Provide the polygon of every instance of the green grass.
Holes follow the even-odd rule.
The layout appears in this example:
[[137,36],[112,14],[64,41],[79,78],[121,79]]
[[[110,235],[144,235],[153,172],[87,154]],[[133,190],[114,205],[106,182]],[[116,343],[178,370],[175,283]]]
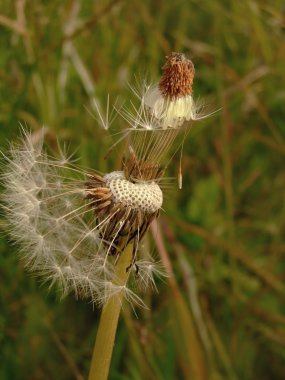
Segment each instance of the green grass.
[[[104,132],[85,109],[94,95],[103,106],[108,93],[112,101],[130,96],[127,85],[147,75],[154,80],[158,78],[165,55],[172,51],[184,52],[193,59],[196,69],[194,95],[206,101],[210,110],[221,109],[215,116],[195,124],[184,146],[182,192],[173,186],[167,194],[160,223],[163,227],[164,240],[178,283],[159,282],[159,294],[146,294],[146,302],[153,306],[148,310],[137,310],[138,317],[126,305],[119,327],[110,376],[111,380],[233,379],[252,380],[284,379],[285,375],[285,309],[284,305],[285,251],[285,181],[284,168],[285,142],[284,121],[285,81],[284,6],[282,1],[143,1],[82,2],[78,1],[3,1],[0,6],[0,149],[7,149],[8,141],[19,137],[19,121],[35,131],[43,125],[48,126],[47,143],[56,151],[57,139],[67,144],[79,160],[78,164],[106,171],[116,167],[118,153],[114,151],[105,161],[103,157],[115,134],[125,124],[117,118],[110,133]],[[0,380],[82,379],[87,377],[99,315],[87,302],[75,301],[71,295],[59,303],[56,292],[49,292],[33,277],[27,274],[14,246],[5,235],[5,220],[1,216],[0,265],[1,292],[0,299]],[[75,28],[70,38],[64,33],[72,8],[82,4],[73,21]],[[179,159],[177,154],[169,168],[169,176],[177,176]],[[71,57],[64,60],[63,51],[69,47],[71,41]]]

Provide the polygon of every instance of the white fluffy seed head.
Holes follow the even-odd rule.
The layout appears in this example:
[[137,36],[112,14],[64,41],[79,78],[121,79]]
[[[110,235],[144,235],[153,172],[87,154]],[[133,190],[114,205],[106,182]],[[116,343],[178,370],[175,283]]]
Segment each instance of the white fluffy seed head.
[[123,171],[116,171],[108,174],[104,177],[107,185],[110,189],[112,193],[113,198],[116,203],[121,203],[134,209],[138,209],[147,213],[153,213],[157,211],[161,208],[163,201],[163,196],[162,192],[160,188],[154,181],[148,182],[144,182],[132,183],[126,179]]
[[[86,186],[86,173],[66,161],[49,158],[46,153],[42,151],[42,140],[34,147],[31,134],[25,133],[25,138],[22,144],[18,146],[12,146],[5,169],[0,178],[5,189],[1,198],[1,202],[4,209],[9,226],[10,236],[21,246],[21,253],[28,269],[41,276],[43,280],[49,282],[50,286],[57,285],[64,296],[72,292],[79,298],[90,298],[95,303],[101,305],[111,297],[121,292],[131,302],[143,305],[136,294],[126,286],[119,287],[113,283],[114,277],[115,261],[113,257],[109,255],[113,242],[103,238],[99,228],[107,229],[112,221],[111,215],[104,219],[99,223],[92,208],[92,200],[84,198]],[[117,201],[150,213],[158,210],[162,203],[162,194],[160,188],[154,182],[133,184],[125,180],[123,172],[114,172],[106,175],[113,196]],[[125,224],[121,221],[118,225],[118,234]]]

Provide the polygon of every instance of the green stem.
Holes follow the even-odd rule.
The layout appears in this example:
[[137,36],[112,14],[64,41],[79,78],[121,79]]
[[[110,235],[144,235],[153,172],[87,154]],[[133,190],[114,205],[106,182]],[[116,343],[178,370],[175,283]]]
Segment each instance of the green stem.
[[[124,292],[122,291],[109,299],[103,308],[101,315],[94,348],[88,380],[107,380],[112,356],[112,355],[117,327],[122,304]],[[115,280],[116,285],[123,286],[127,283],[129,275],[129,271],[126,270],[129,266],[133,259],[133,245],[129,244],[121,254],[115,269]]]

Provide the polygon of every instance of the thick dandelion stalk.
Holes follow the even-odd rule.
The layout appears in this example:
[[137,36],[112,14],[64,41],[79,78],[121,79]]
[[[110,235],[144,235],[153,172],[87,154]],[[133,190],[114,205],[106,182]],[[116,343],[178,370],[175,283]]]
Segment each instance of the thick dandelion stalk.
[[[116,294],[109,299],[103,308],[100,319],[99,327],[97,333],[88,380],[104,380],[108,378],[108,375],[113,351],[116,333],[124,294],[122,289],[120,293]],[[118,261],[115,269],[116,285],[124,287],[128,280],[130,271],[126,269],[131,265],[133,258],[133,245],[129,244],[122,253]]]

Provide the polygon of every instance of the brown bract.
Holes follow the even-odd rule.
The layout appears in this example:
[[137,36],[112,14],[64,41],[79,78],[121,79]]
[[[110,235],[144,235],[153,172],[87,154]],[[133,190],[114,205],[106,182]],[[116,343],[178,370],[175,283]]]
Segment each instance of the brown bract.
[[194,65],[191,60],[187,59],[183,54],[173,52],[167,57],[167,61],[163,67],[163,74],[161,79],[159,83],[159,88],[161,92],[164,97],[173,100],[180,97],[187,96],[192,94],[192,86],[195,73]]

